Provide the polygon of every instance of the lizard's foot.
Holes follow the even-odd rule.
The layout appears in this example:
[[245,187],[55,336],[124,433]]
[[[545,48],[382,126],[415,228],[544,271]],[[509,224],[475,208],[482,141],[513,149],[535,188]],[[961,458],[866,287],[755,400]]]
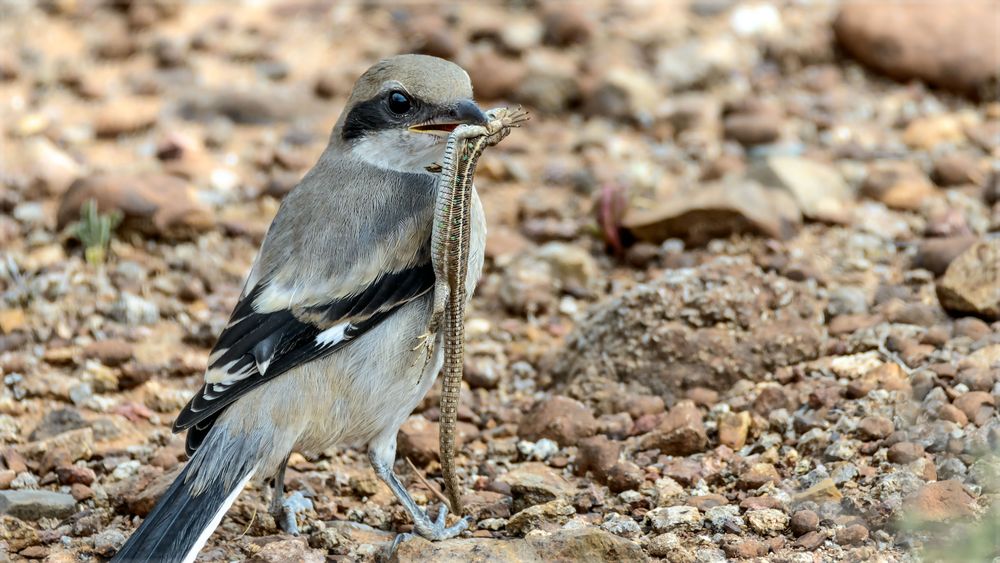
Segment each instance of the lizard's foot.
[[288,534],[295,536],[299,536],[299,531],[297,523],[297,515],[304,512],[313,510],[313,502],[297,491],[283,498],[277,512],[274,516],[279,527]]
[[470,519],[466,517],[461,518],[457,523],[451,526],[446,525],[448,510],[446,505],[442,504],[439,509],[437,518],[433,521],[423,512],[423,518],[414,518],[414,527],[415,531],[425,538],[432,541],[436,541],[453,538],[469,527]]

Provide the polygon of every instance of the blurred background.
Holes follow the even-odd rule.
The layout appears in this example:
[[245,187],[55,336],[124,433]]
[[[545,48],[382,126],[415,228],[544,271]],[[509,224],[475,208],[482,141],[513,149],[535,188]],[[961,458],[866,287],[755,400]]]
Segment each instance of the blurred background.
[[[209,350],[229,316],[257,248],[282,198],[316,161],[358,75],[383,56],[413,51],[450,59],[467,69],[482,107],[524,104],[533,120],[483,157],[476,180],[489,222],[486,271],[470,311],[461,467],[478,527],[474,544],[405,544],[400,559],[465,558],[472,547],[506,560],[519,549],[570,559],[804,557],[862,560],[917,550],[942,524],[960,543],[930,557],[970,560],[998,554],[994,537],[973,522],[997,494],[999,423],[995,404],[1000,396],[1000,1],[668,0],[455,3],[298,0],[0,0],[0,514],[0,557],[67,561],[112,555],[184,460],[182,438],[169,434],[169,423],[200,383]],[[317,509],[302,541],[277,536],[257,489],[243,496],[210,543],[202,559],[368,560],[407,520],[356,450],[293,457],[288,486],[315,498]],[[438,474],[436,390],[403,427],[399,450],[434,482]]]

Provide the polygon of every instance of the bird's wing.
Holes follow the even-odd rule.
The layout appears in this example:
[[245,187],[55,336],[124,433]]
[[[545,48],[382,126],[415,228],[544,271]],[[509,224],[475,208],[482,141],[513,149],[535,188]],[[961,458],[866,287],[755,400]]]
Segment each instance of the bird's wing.
[[[223,409],[253,389],[294,368],[336,352],[379,323],[400,307],[432,291],[434,275],[429,253],[429,229],[414,229],[420,222],[401,217],[398,222],[382,222],[368,228],[386,230],[383,240],[406,240],[417,252],[400,252],[384,248],[337,255],[329,240],[298,238],[301,246],[327,246],[331,255],[353,257],[354,263],[338,265],[332,272],[332,279],[309,278],[310,273],[329,272],[328,264],[303,264],[300,257],[310,255],[310,248],[297,248],[294,254],[268,251],[268,244],[290,246],[270,231],[243,293],[210,356],[204,384],[178,416],[173,425],[175,433],[188,428],[187,449],[190,454],[198,447]],[[287,230],[312,229],[316,232],[332,232],[330,225],[309,224],[319,213],[307,212],[307,217],[296,216]],[[260,263],[275,259],[286,264]],[[279,212],[275,225],[284,219]],[[341,229],[357,233],[358,228]]]
[[430,261],[401,271],[383,275],[373,283],[354,295],[317,306],[287,308],[265,313],[254,312],[253,303],[264,289],[260,285],[244,297],[235,308],[231,321],[221,335],[211,355],[205,384],[185,407],[174,423],[174,431],[187,429],[214,418],[224,408],[251,390],[293,368],[337,351],[377,324],[402,305],[429,292],[433,288],[434,274]]

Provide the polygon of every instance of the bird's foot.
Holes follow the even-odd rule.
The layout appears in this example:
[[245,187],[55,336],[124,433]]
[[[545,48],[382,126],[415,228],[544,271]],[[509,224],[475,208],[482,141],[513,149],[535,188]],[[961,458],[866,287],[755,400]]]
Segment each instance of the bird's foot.
[[424,513],[422,513],[423,518],[415,518],[414,525],[415,531],[425,538],[432,541],[437,541],[452,538],[469,528],[470,520],[468,517],[463,517],[455,524],[451,526],[447,526],[447,520],[448,510],[446,505],[442,504],[439,510],[437,518],[433,521]]
[[296,491],[291,494],[286,496],[281,502],[278,512],[275,516],[275,520],[283,531],[293,536],[297,536],[300,534],[297,523],[297,515],[306,511],[310,511],[314,509],[312,501],[302,495],[300,491]]

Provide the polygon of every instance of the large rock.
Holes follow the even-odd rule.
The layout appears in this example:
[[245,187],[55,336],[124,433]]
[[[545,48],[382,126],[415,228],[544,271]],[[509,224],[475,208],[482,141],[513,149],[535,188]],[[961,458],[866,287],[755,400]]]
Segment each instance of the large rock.
[[844,49],[865,64],[889,76],[900,80],[921,79],[933,85],[986,98],[996,95],[996,81],[1000,76],[1000,51],[997,47],[997,35],[1000,28],[1000,11],[995,0],[964,0],[957,2],[910,1],[904,0],[873,2],[865,0],[853,0],[844,4],[834,24],[837,39]]
[[640,240],[658,244],[669,238],[682,238],[694,245],[703,244],[714,238],[722,238],[739,233],[751,233],[777,239],[787,239],[795,233],[801,224],[802,218],[795,200],[783,190],[763,187],[755,181],[727,180],[700,186],[689,193],[680,194],[654,202],[651,206],[643,208],[633,206],[627,210],[622,225]]
[[695,268],[666,272],[662,277],[595,306],[567,339],[565,347],[550,358],[554,379],[569,385],[568,394],[588,403],[597,400],[590,385],[618,381],[639,383],[669,399],[682,390],[700,386],[725,391],[740,379],[761,380],[778,368],[817,358],[821,354],[823,304],[811,286],[761,271],[747,259],[725,257]]
[[97,174],[76,181],[63,196],[57,215],[59,229],[79,220],[82,206],[90,200],[96,201],[99,211],[106,213],[115,210],[122,212],[123,218],[122,229],[135,231],[150,236],[159,236],[167,238],[186,238],[211,229],[214,225],[213,212],[198,200],[192,187],[184,181],[172,176],[157,174],[137,176],[117,174]]
[[434,542],[415,536],[401,542],[391,561],[402,563],[432,561],[444,563],[509,561],[543,563],[553,561],[617,562],[622,561],[637,562],[648,561],[647,557],[635,542],[614,535],[595,527],[561,530],[549,535],[543,535],[520,539],[497,539],[469,538],[455,539],[444,542]]
[[936,285],[937,296],[943,308],[953,314],[978,316],[990,320],[1000,320],[1000,238],[993,238],[975,243],[952,261],[941,280]]

